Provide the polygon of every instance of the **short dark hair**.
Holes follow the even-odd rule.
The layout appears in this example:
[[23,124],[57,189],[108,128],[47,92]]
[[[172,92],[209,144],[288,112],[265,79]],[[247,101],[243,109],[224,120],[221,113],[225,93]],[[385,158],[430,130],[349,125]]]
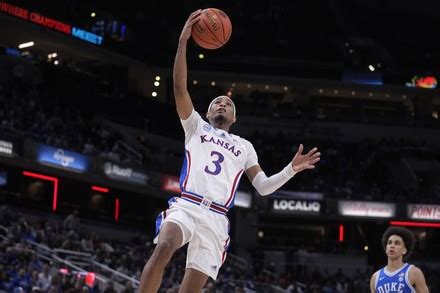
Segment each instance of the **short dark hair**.
[[407,250],[407,252],[403,257],[404,260],[408,259],[412,253],[414,248],[416,239],[414,233],[410,230],[404,227],[398,227],[392,226],[387,229],[384,233],[382,239],[382,245],[385,251],[387,244],[388,240],[391,235],[396,235],[401,237],[404,243]]

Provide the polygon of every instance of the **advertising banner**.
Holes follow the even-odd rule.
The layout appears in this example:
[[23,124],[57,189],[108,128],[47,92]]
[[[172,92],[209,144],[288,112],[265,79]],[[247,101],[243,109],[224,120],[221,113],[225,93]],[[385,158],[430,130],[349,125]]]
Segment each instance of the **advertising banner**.
[[83,172],[87,171],[89,166],[89,159],[85,156],[81,154],[75,152],[40,144],[38,147],[37,159],[40,163],[74,171]]
[[394,217],[396,212],[395,204],[389,203],[370,202],[356,201],[339,201],[338,206],[339,214],[343,216],[369,217],[386,218]]
[[297,213],[315,215],[320,215],[322,207],[322,202],[314,200],[307,200],[301,199],[293,200],[295,199],[273,198],[271,206],[273,212],[276,213],[294,214]]
[[408,216],[411,219],[416,219],[431,220],[440,221],[440,205],[420,204],[408,204],[407,208]]
[[105,162],[103,165],[103,170],[105,175],[110,178],[117,180],[144,185],[146,185],[148,181],[149,177],[146,173],[139,170],[135,170],[134,168],[130,167],[124,167],[111,162]]

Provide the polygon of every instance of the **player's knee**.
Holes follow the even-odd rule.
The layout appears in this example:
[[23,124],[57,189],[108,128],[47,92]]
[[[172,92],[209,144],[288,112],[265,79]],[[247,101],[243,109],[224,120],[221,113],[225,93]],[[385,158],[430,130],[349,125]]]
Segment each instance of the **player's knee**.
[[157,245],[155,249],[157,252],[158,256],[162,259],[166,259],[171,258],[171,257],[177,248],[170,239],[162,239]]

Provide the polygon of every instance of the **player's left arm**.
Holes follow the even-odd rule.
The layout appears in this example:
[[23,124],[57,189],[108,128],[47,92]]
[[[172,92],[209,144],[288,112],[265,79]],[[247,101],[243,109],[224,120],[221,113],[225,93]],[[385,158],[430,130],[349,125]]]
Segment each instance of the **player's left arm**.
[[311,169],[315,168],[315,164],[320,160],[320,153],[316,147],[312,149],[306,154],[302,154],[304,145],[300,144],[299,148],[291,162],[282,170],[280,172],[269,177],[266,176],[260,165],[255,165],[247,169],[246,172],[247,175],[252,184],[258,192],[262,195],[267,195],[275,191],[286,183],[290,179],[296,174],[304,170]]
[[419,268],[414,266],[410,271],[409,274],[409,280],[411,284],[414,284],[417,293],[429,293],[429,290],[427,286],[425,278],[423,273]]

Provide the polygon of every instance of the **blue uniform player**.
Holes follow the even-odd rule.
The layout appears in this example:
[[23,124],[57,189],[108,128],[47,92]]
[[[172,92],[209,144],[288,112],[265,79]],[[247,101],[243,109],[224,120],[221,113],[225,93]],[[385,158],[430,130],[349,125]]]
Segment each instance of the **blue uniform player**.
[[412,252],[415,244],[415,236],[411,231],[403,227],[390,227],[385,232],[382,238],[382,244],[388,259],[387,265],[373,274],[370,281],[370,285],[371,293],[411,293],[415,292],[420,293],[429,293],[423,273],[418,267],[403,262],[408,259]]

